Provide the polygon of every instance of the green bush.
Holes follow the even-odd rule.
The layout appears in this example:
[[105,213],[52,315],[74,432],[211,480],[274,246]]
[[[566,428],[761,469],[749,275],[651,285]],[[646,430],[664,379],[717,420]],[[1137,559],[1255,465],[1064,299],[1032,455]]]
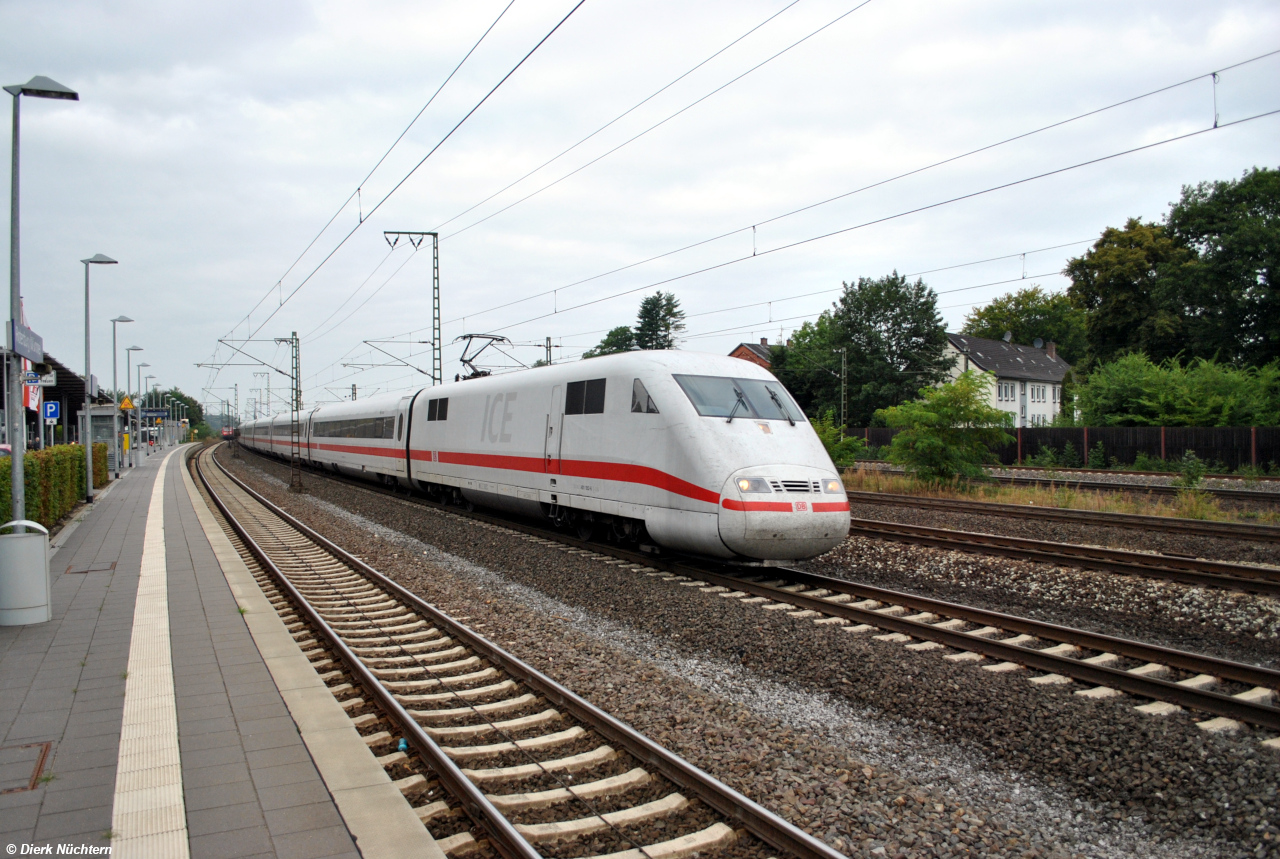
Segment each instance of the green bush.
[[852,465],[863,452],[866,446],[864,439],[851,436],[841,438],[840,427],[835,423],[834,410],[829,410],[810,420],[815,431],[835,465],[840,468]]
[[1080,455],[1076,450],[1072,442],[1068,441],[1064,444],[1062,452],[1059,458],[1059,462],[1063,467],[1070,468],[1078,468],[1082,466],[1082,461]]
[[1088,453],[1088,468],[1098,470],[1107,469],[1107,458],[1104,444],[1099,440]]
[[[57,445],[43,450],[27,451],[24,458],[24,473],[26,518],[37,522],[46,527],[51,527],[72,510],[85,495],[85,460],[83,448],[79,445]],[[0,457],[0,516],[4,517],[2,521],[8,521],[11,508],[11,469],[8,457]],[[107,466],[107,444],[98,442],[94,446],[94,488],[105,487],[109,481]]]
[[921,479],[936,482],[959,477],[979,477],[984,475],[983,464],[995,461],[993,449],[1016,440],[1002,429],[1008,422],[1008,414],[989,405],[993,377],[970,370],[960,374],[954,381],[934,388],[921,388],[919,400],[882,410],[876,413],[888,426],[901,428],[891,442],[888,459]]
[[1186,450],[1182,458],[1177,462],[1179,476],[1173,484],[1187,490],[1195,489],[1203,479],[1208,470],[1208,466],[1204,461],[1200,460],[1192,450]]

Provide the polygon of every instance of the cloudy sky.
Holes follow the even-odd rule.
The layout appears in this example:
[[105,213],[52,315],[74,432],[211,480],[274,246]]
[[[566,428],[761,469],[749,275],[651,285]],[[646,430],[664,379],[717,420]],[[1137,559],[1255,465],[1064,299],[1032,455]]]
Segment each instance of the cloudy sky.
[[[1280,49],[1280,6],[1272,2],[937,3],[918,0],[746,0],[694,3],[587,0],[423,163],[423,158],[573,8],[577,0],[475,0],[471,2],[57,3],[10,0],[0,5],[0,65],[6,85],[44,74],[81,92],[80,103],[24,99],[22,118],[22,278],[28,322],[63,363],[83,368],[83,267],[77,261],[100,251],[121,261],[93,272],[93,372],[111,383],[110,317],[126,314],[119,346],[138,345],[158,382],[210,399],[238,394],[243,408],[263,382],[219,338],[260,339],[241,348],[284,370],[288,355],[270,340],[299,332],[306,403],[411,387],[425,377],[364,344],[367,339],[427,370],[431,253],[388,247],[383,230],[439,230],[446,376],[460,371],[458,334],[496,332],[514,340],[513,359],[532,364],[550,335],[556,360],[572,360],[615,325],[631,323],[640,298],[658,286],[675,292],[689,316],[684,348],[724,353],[743,340],[775,339],[827,307],[843,281],[891,272],[924,273],[954,331],[972,307],[1028,282],[1065,289],[1059,270],[1104,228],[1132,216],[1160,218],[1183,184],[1236,177],[1251,166],[1277,166],[1280,116],[1248,118],[1280,108],[1280,54],[1226,70],[1216,84],[1219,125],[1248,121],[1163,144],[1214,125],[1215,93],[1210,73]],[[901,178],[894,177],[1186,80],[1187,84]],[[374,167],[490,25],[492,29],[375,171]],[[1154,147],[1042,178],[1033,177],[1150,144]],[[273,376],[277,399],[288,382]]]

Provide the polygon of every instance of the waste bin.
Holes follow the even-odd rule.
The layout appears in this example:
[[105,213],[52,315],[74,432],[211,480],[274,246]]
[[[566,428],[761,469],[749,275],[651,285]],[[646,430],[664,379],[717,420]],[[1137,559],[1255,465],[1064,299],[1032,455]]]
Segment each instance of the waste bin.
[[0,626],[25,625],[51,621],[51,582],[49,568],[49,541],[47,529],[34,521],[16,520],[0,526],[0,532],[20,525],[30,529],[25,533],[0,534]]

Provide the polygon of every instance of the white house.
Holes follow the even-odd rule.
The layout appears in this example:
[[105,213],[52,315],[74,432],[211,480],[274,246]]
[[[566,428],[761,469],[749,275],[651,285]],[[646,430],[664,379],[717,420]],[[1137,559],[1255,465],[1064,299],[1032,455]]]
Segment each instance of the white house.
[[997,380],[991,395],[991,405],[1014,415],[1014,426],[1037,426],[1049,424],[1060,410],[1062,401],[1062,382],[1072,367],[1057,355],[1054,342],[1047,343],[1043,348],[1021,345],[1006,341],[984,339],[961,334],[948,333],[946,354],[956,359],[952,371],[952,378],[969,369],[990,372]]

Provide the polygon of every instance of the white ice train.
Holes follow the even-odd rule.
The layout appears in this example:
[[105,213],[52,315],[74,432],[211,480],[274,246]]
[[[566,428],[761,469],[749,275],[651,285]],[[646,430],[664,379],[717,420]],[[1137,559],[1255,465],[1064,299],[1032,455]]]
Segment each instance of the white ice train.
[[[817,556],[842,542],[849,528],[849,505],[837,471],[811,426],[783,386],[767,370],[740,359],[681,351],[643,351],[461,381],[398,396],[319,406],[299,414],[300,454],[311,465],[357,477],[417,488],[433,497],[544,518],[579,532],[738,561],[793,560]],[[284,414],[242,426],[241,445],[288,458],[292,444],[290,415]]]

